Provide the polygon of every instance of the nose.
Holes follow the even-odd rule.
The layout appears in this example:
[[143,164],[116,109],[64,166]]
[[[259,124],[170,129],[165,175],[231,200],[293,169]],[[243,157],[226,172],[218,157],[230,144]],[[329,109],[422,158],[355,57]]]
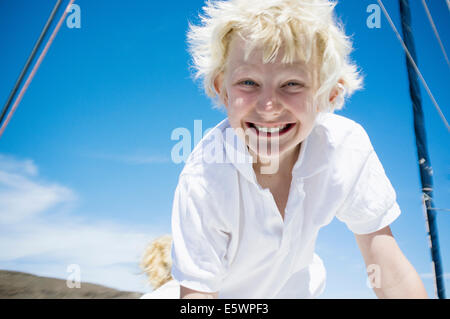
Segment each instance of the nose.
[[265,117],[271,117],[280,115],[282,110],[282,106],[278,101],[278,100],[274,91],[270,89],[265,89],[261,94],[257,104],[256,111],[260,116]]

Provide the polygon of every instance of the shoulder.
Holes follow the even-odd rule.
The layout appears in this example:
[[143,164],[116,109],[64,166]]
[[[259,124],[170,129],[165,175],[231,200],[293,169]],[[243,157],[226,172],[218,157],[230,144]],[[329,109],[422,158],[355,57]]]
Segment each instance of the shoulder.
[[[225,132],[228,126],[228,119],[224,119],[214,127],[210,129],[203,135],[201,139],[189,155],[182,171],[182,175],[184,173],[188,174],[195,173],[203,169],[208,165],[205,164],[215,164],[221,161],[214,158],[220,156],[220,152],[223,147],[224,138]],[[209,160],[211,156],[215,160],[213,161]]]
[[[175,230],[180,228],[194,232],[181,235],[178,230],[178,238],[181,236],[196,237],[195,232],[207,232],[209,236],[220,236],[231,231],[233,227],[232,221],[236,220],[236,215],[238,211],[235,206],[238,201],[234,200],[239,192],[237,172],[233,165],[225,161],[225,157],[223,136],[227,121],[224,120],[210,130],[198,143],[188,157],[179,177],[175,193],[172,214],[172,233],[175,234]],[[210,232],[217,232],[211,235]]]
[[[342,188],[347,193],[360,177],[362,171],[368,161],[375,153],[369,137],[365,130],[360,124],[353,120],[337,114],[329,113],[322,113],[318,119],[314,130],[316,144],[328,144],[325,149],[327,156],[327,166],[331,174],[329,176],[334,184]],[[321,154],[317,151],[316,154]]]
[[227,160],[224,143],[226,131],[230,126],[227,118],[219,123],[213,128],[209,130],[194,148],[188,157],[184,166],[180,174],[180,180],[184,180],[191,186],[198,186],[205,189],[211,194],[218,192],[223,192],[223,189],[232,188],[237,180],[237,169]]
[[316,133],[324,135],[328,143],[336,150],[352,150],[367,153],[373,150],[373,148],[368,135],[363,127],[355,121],[346,117],[332,113],[321,113],[318,117],[315,129]]

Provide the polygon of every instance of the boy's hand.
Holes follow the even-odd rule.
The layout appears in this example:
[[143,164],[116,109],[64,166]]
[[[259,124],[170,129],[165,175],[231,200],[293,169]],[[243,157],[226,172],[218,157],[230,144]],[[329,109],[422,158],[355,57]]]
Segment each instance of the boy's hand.
[[380,230],[369,234],[361,235],[355,234],[356,240],[365,261],[366,266],[370,269],[374,269],[376,273],[369,274],[379,278],[378,283],[373,289],[378,298],[393,298],[397,299],[412,298],[428,298],[425,288],[417,272],[403,254],[397,244],[392,234],[389,226]]
[[197,291],[180,285],[180,299],[217,299],[218,297],[218,292],[210,293]]

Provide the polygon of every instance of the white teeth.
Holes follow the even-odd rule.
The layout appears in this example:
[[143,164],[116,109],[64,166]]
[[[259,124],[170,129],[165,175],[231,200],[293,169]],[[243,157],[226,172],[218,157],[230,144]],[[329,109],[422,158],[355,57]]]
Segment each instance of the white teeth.
[[276,133],[283,129],[287,127],[287,125],[283,125],[276,127],[265,127],[259,126],[255,124],[254,123],[255,128],[259,131],[269,133]]

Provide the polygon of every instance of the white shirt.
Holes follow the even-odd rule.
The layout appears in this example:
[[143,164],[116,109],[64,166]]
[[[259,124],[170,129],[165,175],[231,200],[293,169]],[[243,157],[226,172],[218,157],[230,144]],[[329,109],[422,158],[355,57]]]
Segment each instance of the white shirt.
[[[388,225],[400,215],[400,209],[396,201],[396,194],[362,126],[350,119],[331,113],[323,113],[318,116],[311,134],[303,141],[297,161],[292,172],[293,176],[283,221],[270,190],[262,188],[257,181],[251,162],[251,157],[245,144],[237,137],[226,118],[214,128],[199,142],[190,155],[180,175],[174,198],[172,216],[172,276],[179,284],[192,289],[205,292],[219,292],[219,298],[315,298],[324,290],[326,273],[321,260],[314,252],[317,235],[320,228],[330,223],[335,216],[346,224],[351,231],[358,234],[372,233]],[[208,154],[212,154],[221,160],[212,161]]]
[[179,299],[180,297],[180,287],[178,282],[174,280],[171,280],[166,283],[162,285],[158,288],[149,293],[147,293],[140,297],[140,299]]

